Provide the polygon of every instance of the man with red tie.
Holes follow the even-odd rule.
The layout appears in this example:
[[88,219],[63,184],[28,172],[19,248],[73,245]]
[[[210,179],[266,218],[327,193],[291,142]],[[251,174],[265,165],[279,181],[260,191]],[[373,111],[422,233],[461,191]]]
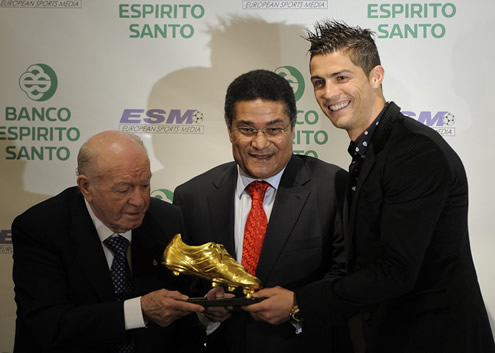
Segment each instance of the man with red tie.
[[[254,70],[237,77],[228,87],[225,102],[225,118],[235,160],[218,166],[177,187],[173,203],[182,207],[185,223],[184,241],[190,245],[199,245],[209,242],[221,243],[234,258],[261,280],[265,288],[280,286],[293,290],[321,278],[326,271],[332,276],[342,276],[344,265],[341,210],[347,172],[338,167],[308,156],[292,155],[292,145],[297,113],[293,91],[287,80],[272,71]],[[297,315],[297,304],[292,296],[289,303],[279,303],[276,298],[264,300],[271,305],[288,305],[293,309],[287,312],[286,321],[276,326],[256,319],[244,310],[234,310],[232,316],[225,321],[208,326],[207,349],[217,352],[297,352],[323,348],[330,352],[343,352],[336,340],[347,335],[333,335],[325,326],[308,331],[317,333],[310,336]],[[208,309],[205,316],[214,320],[214,315],[208,315]]]

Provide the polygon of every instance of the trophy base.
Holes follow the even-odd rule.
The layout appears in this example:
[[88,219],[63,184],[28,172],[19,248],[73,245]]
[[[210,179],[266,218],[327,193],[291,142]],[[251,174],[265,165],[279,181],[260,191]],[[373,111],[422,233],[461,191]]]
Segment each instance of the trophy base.
[[230,306],[237,307],[242,306],[246,306],[257,303],[262,301],[267,298],[251,298],[239,297],[229,298],[215,299],[209,300],[206,298],[198,297],[196,298],[191,298],[184,300],[191,303],[192,303],[201,305],[205,307],[213,307],[218,306],[225,307]]

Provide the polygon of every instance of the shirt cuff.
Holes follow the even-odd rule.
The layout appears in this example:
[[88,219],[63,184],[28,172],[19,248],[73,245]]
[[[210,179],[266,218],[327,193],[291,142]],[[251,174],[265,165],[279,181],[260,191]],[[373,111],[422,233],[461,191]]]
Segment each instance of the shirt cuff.
[[295,334],[299,334],[302,333],[303,329],[303,323],[301,322],[296,322],[292,320],[289,320],[290,324],[295,328]]
[[213,322],[207,319],[203,313],[197,313],[198,318],[200,322],[205,329],[206,333],[206,335],[210,335],[212,333],[216,330],[217,330],[221,323],[219,322]]
[[138,297],[130,299],[124,301],[124,311],[125,329],[128,330],[146,327],[146,326],[142,312],[141,305],[141,297]]

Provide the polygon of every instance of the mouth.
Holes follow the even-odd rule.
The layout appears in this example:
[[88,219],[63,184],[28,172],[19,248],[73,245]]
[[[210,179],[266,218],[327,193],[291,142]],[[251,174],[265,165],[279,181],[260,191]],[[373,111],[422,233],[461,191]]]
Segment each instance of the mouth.
[[335,112],[343,109],[347,107],[351,102],[350,100],[342,102],[341,102],[337,104],[327,106],[330,111]]
[[130,212],[126,213],[127,217],[135,219],[135,218],[139,218],[144,216],[143,212]]
[[272,154],[257,154],[251,153],[250,156],[255,159],[260,160],[265,160],[270,158],[274,155]]

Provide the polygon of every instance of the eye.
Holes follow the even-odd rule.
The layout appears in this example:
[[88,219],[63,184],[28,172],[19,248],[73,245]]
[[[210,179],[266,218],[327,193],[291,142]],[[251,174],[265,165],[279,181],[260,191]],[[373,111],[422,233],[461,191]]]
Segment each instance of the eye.
[[349,77],[344,75],[340,75],[336,77],[337,82],[344,82],[348,81]]
[[239,131],[242,135],[247,136],[253,136],[257,134],[258,130],[250,127],[240,127],[235,130]]
[[312,82],[314,88],[319,88],[324,87],[325,83],[326,82],[322,79],[314,79]]
[[270,136],[275,136],[279,135],[285,131],[285,128],[279,127],[270,127],[265,129],[266,134]]

